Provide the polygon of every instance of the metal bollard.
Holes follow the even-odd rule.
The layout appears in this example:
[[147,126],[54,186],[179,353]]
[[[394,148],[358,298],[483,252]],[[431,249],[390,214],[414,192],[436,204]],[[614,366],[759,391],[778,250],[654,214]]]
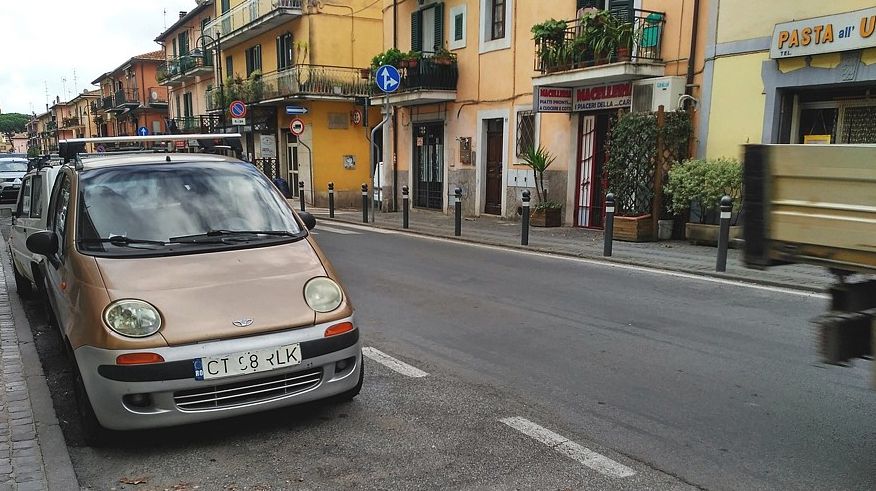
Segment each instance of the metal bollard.
[[305,212],[306,208],[304,190],[304,185],[305,185],[304,181],[299,181],[298,186],[300,202],[300,210]]
[[408,186],[403,186],[402,188],[403,226],[404,230],[409,228],[409,190]]
[[334,207],[334,183],[329,181],[328,186],[328,192],[329,214],[329,218],[334,218],[335,214]]
[[462,213],[461,200],[462,192],[461,188],[457,187],[454,191],[455,217],[455,223],[454,236],[461,236],[461,229]]
[[725,272],[727,260],[729,241],[729,233],[732,209],[732,199],[725,195],[720,202],[720,223],[716,269],[717,272]]
[[613,236],[613,222],[615,210],[615,197],[613,193],[608,193],[606,196],[605,206],[606,216],[605,214],[604,243],[604,256],[612,256]]
[[369,223],[368,216],[368,185],[364,183],[361,185],[362,199],[362,211],[363,223]]
[[528,245],[529,241],[530,211],[530,202],[531,194],[529,190],[524,190],[522,194],[522,226],[521,245]]

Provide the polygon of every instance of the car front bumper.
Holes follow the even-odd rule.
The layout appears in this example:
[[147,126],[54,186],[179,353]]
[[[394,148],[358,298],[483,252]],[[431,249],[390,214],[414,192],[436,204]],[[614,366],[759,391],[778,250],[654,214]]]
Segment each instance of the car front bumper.
[[19,185],[5,184],[0,184],[0,199],[6,200],[13,199],[17,199],[19,193],[20,187]]
[[[142,350],[109,350],[86,346],[75,349],[75,355],[89,399],[99,422],[106,428],[117,430],[130,430],[171,426],[213,420],[318,400],[342,393],[357,386],[362,360],[359,329],[327,338],[323,336],[326,328],[342,322],[352,322],[352,317],[325,324],[256,336],[189,345]],[[302,360],[299,364],[286,368],[209,380],[195,380],[194,359],[277,347],[300,342]],[[139,352],[157,353],[164,358],[165,362],[143,365],[115,365],[118,355]]]

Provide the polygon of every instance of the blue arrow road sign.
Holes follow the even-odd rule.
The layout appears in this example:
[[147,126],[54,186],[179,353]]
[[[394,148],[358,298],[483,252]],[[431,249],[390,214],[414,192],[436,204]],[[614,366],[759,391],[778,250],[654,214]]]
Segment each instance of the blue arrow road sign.
[[137,130],[138,137],[139,136],[145,136],[149,135],[149,131],[148,128],[144,127],[139,127]]
[[289,115],[300,115],[307,114],[307,109],[304,107],[298,106],[294,106],[288,105],[290,106],[286,106],[286,114]]
[[400,84],[400,79],[401,79],[399,71],[395,67],[388,65],[384,65],[379,67],[376,74],[376,82],[381,91],[388,93],[396,91]]

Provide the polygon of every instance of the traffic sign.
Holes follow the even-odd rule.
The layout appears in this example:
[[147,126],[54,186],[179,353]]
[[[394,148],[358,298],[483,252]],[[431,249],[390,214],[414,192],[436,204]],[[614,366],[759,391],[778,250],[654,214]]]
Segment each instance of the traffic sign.
[[230,113],[233,118],[243,118],[246,116],[247,110],[246,104],[242,101],[236,100],[230,104],[229,109]]
[[235,117],[233,118],[232,119],[232,125],[245,125],[246,123],[246,118],[240,117]]
[[286,114],[289,115],[300,115],[307,114],[308,110],[304,107],[298,106],[293,106],[289,105],[291,106],[286,106]]
[[395,67],[388,65],[384,65],[379,67],[376,73],[376,82],[379,89],[384,92],[389,93],[396,91],[399,87],[401,79],[400,73]]
[[137,135],[140,136],[145,136],[149,135],[149,131],[148,128],[144,127],[139,127],[137,130]]
[[291,133],[296,136],[300,136],[304,131],[305,127],[304,123],[301,119],[297,118],[293,118],[289,126]]

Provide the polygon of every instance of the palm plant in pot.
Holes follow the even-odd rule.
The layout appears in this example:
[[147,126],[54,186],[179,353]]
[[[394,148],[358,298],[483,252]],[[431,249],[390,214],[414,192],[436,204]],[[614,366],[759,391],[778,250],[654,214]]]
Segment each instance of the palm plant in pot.
[[633,24],[619,19],[614,19],[613,24],[611,27],[612,34],[616,48],[617,61],[625,62],[631,60],[631,51],[633,40]]
[[562,225],[562,204],[548,199],[548,191],[545,187],[545,173],[550,166],[554,161],[556,157],[543,147],[539,146],[538,148],[530,147],[526,150],[522,156],[523,164],[533,170],[535,176],[536,194],[538,197],[538,201],[534,207],[530,222],[533,226],[552,227],[557,227]]

